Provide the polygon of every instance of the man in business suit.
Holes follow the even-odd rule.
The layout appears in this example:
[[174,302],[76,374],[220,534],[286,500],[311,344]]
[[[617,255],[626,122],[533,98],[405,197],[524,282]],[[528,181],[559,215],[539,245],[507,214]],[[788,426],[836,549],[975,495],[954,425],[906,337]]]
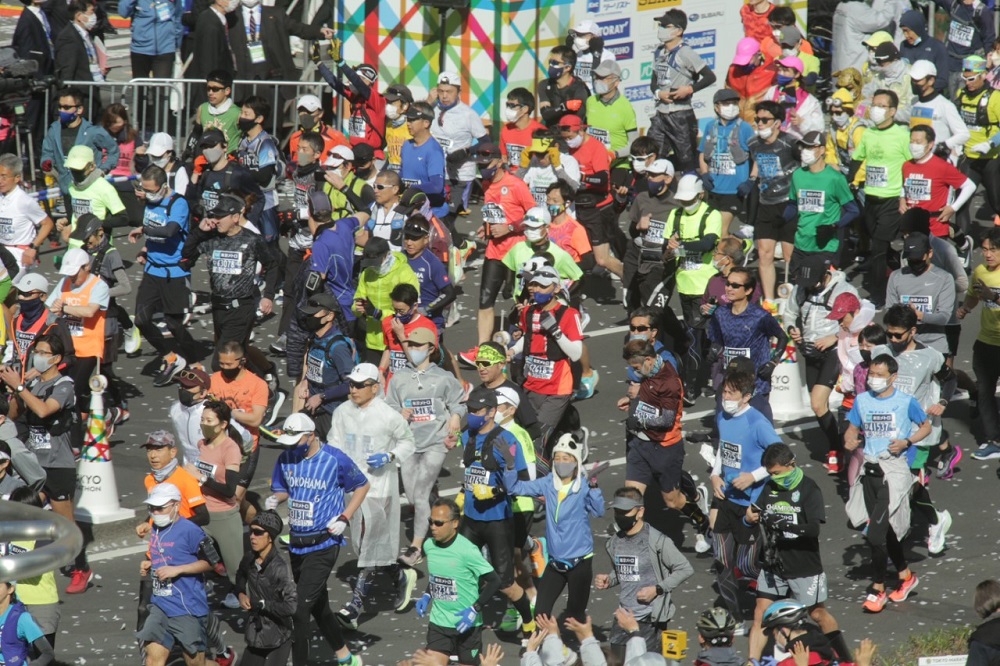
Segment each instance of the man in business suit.
[[[16,25],[11,44],[17,57],[22,60],[35,60],[38,64],[37,79],[54,73],[55,50],[53,40],[54,35],[51,23],[43,7],[45,0],[22,0],[26,6],[26,10],[22,12]],[[45,92],[32,94],[26,109],[26,121],[34,142],[34,149],[36,156],[40,148],[45,126],[44,110]]]
[[[220,70],[230,73],[231,77],[235,79],[236,63],[230,40],[234,35],[232,27],[235,18],[231,15],[239,6],[240,0],[215,0],[209,8],[202,11],[197,17],[194,35],[194,50],[191,64],[185,76],[190,79],[205,79],[209,73]],[[206,91],[201,86],[193,86],[191,96],[191,107],[195,108],[206,100]]]

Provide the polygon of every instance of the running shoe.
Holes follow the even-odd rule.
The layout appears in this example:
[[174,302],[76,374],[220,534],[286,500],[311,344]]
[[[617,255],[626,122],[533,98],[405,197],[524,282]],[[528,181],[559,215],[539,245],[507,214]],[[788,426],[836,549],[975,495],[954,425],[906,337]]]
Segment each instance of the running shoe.
[[512,607],[508,607],[499,626],[499,631],[504,632],[512,633],[516,631],[520,628],[522,621],[519,612]]
[[273,342],[269,346],[269,350],[274,354],[280,356],[284,356],[286,352],[287,334],[282,334]]
[[185,359],[174,353],[170,353],[163,358],[160,371],[155,378],[153,384],[157,387],[164,387],[169,385],[178,372],[184,369],[187,365]]
[[71,576],[71,581],[65,590],[67,594],[79,594],[86,591],[94,577],[94,572],[91,570],[73,569]]
[[404,551],[396,560],[408,567],[412,568],[424,561],[424,556],[421,549],[409,545]]
[[400,567],[397,582],[397,594],[395,608],[397,612],[401,612],[405,610],[409,604],[417,581],[417,574],[414,569],[406,567]]
[[236,666],[238,654],[233,646],[226,646],[225,652],[215,656],[215,660],[218,666]]
[[895,603],[899,603],[905,601],[918,584],[918,577],[912,571],[908,579],[901,581],[899,588],[888,595],[888,599]]
[[1000,444],[994,441],[987,441],[980,445],[978,449],[971,453],[972,458],[979,460],[987,460],[1000,459]]
[[863,604],[863,611],[870,613],[881,613],[888,601],[888,597],[885,591],[878,591],[870,587],[866,599]]
[[272,373],[268,373],[264,375],[264,379],[268,387],[268,402],[263,421],[263,425],[270,426],[277,420],[279,412],[285,400],[286,396],[285,392],[280,389],[276,375]]
[[587,376],[582,376],[580,380],[580,386],[574,395],[574,400],[585,400],[593,397],[597,385],[599,380],[599,373],[596,369],[592,369],[591,375]]
[[536,624],[534,620],[527,623],[522,623],[521,629],[522,635],[522,642],[521,640],[522,647],[526,647],[530,638],[536,629]]
[[696,536],[695,549],[696,553],[701,554],[708,552],[711,548],[711,546],[704,534],[698,533]]
[[928,552],[933,555],[937,555],[944,551],[946,544],[946,536],[952,524],[952,518],[948,510],[937,512],[937,524],[929,526],[927,545]]
[[344,628],[357,629],[358,625],[358,619],[362,611],[363,603],[359,597],[355,595],[352,600],[336,613],[335,618]]
[[837,475],[841,470],[838,453],[834,451],[830,451],[828,454],[827,461],[824,465],[829,475]]
[[699,507],[706,518],[708,517],[710,508],[710,498],[707,487],[704,483],[700,483],[697,485],[696,496],[696,500]]
[[478,346],[475,346],[464,352],[460,352],[458,355],[460,362],[470,368],[476,368],[476,360],[478,352]]
[[141,334],[137,326],[133,325],[129,332],[126,334],[124,342],[124,350],[128,356],[132,356],[140,351],[142,340]]
[[938,469],[937,478],[945,480],[953,478],[954,474],[955,468],[961,460],[963,456],[962,448],[957,445],[952,444],[947,451],[943,454],[937,465]]
[[686,392],[684,392],[682,397],[683,403],[685,407],[690,408],[694,407],[698,396],[696,395],[690,395]]
[[222,602],[222,605],[227,608],[235,610],[241,607],[239,600],[233,592],[229,592],[225,598]]

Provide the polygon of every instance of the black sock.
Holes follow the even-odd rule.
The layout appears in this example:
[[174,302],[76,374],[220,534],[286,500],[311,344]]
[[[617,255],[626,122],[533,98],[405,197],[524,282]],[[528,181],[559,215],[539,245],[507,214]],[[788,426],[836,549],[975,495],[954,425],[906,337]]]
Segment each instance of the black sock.
[[512,605],[518,612],[521,617],[523,623],[526,624],[533,620],[530,603],[530,601],[527,594],[522,594],[521,598],[516,601],[511,601]]
[[817,417],[818,424],[828,441],[828,451],[840,452],[843,448],[836,417],[832,412],[828,411],[821,416]]

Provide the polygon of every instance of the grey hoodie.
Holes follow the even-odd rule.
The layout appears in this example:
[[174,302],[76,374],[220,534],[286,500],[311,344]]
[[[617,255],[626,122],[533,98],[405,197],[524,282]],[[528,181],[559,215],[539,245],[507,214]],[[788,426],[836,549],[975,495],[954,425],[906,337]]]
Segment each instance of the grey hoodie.
[[0,440],[5,441],[11,449],[13,469],[27,486],[46,479],[46,475],[33,452],[27,449],[18,435],[16,423],[5,417],[0,425]]
[[433,363],[421,372],[409,365],[395,372],[390,380],[386,403],[396,411],[408,408],[415,410],[409,421],[410,429],[414,437],[415,451],[419,453],[437,448],[443,449],[449,417],[454,413],[461,418],[466,412],[463,387],[452,374]]

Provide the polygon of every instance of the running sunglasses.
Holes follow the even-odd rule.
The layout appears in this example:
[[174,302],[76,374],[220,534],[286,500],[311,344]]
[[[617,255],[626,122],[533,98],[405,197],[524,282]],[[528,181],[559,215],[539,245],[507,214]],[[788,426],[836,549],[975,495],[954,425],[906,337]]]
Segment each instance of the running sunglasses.
[[748,285],[741,283],[735,283],[730,281],[726,281],[725,285],[731,288],[741,288],[746,289]]
[[363,382],[359,382],[349,381],[349,387],[358,390],[371,387],[377,385],[376,383]]
[[434,526],[438,527],[442,527],[451,521],[442,521],[430,519],[428,519],[428,524]]
[[253,536],[263,536],[267,534],[267,531],[263,529],[257,528],[252,528],[251,527],[250,532]]
[[629,325],[629,330],[635,332],[645,332],[650,330],[652,326],[642,325]]
[[218,86],[206,86],[207,90],[210,92],[220,92],[226,89],[224,88],[226,87]]
[[895,333],[886,331],[886,336],[890,339],[899,340],[903,338],[909,331],[905,331],[900,333]]
[[500,363],[500,361],[478,360],[475,363],[478,368],[487,368]]

